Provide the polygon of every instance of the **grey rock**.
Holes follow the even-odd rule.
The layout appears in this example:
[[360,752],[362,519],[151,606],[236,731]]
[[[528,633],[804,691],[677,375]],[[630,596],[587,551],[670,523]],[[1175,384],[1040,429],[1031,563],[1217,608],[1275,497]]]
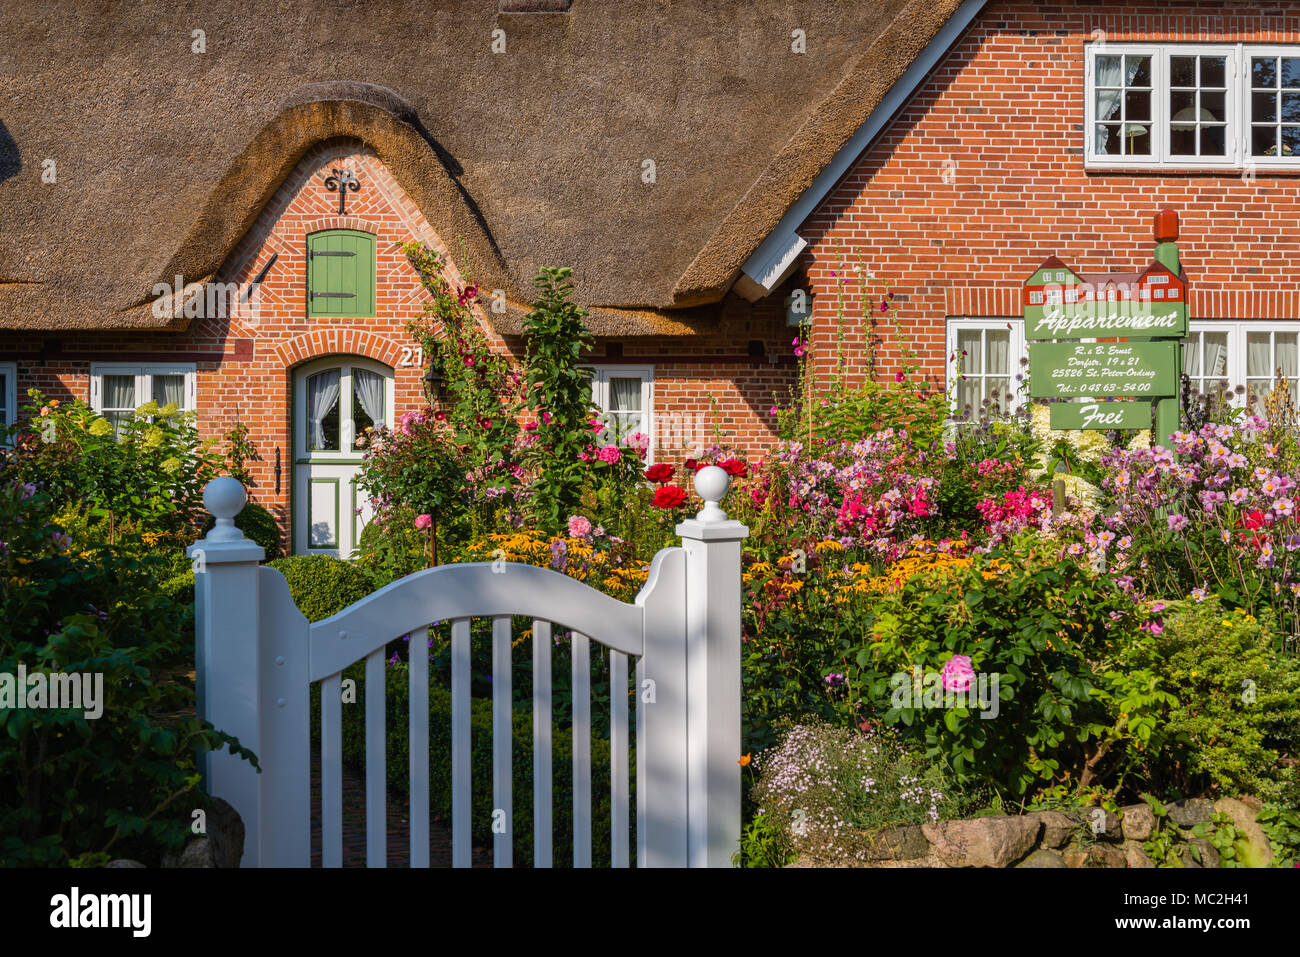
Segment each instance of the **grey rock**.
[[138,861],[131,859],[114,859],[104,866],[108,868],[144,869],[145,865]]
[[[1097,840],[1115,843],[1119,843],[1123,838],[1120,816],[1107,809],[1097,808],[1090,808],[1085,811],[1085,819],[1087,827],[1095,836]],[[1096,815],[1098,811],[1102,812],[1103,817]]]
[[[1179,849],[1179,853],[1185,868],[1219,868],[1220,859],[1218,852],[1210,842],[1203,838],[1193,838]],[[1192,845],[1200,850],[1200,862],[1196,860],[1191,851]]]
[[1066,868],[1067,864],[1062,856],[1055,851],[1040,848],[1034,851],[1023,861],[1015,866],[1018,868]]
[[1127,858],[1123,850],[1116,846],[1108,844],[1095,844],[1089,849],[1088,867],[1101,868],[1126,868],[1128,864]]
[[1023,858],[1033,849],[1042,826],[1041,821],[1025,816],[1000,816],[922,825],[923,834],[935,848],[940,859],[949,867],[987,867],[1004,868]]
[[245,834],[243,821],[233,807],[220,798],[210,798],[206,816],[206,834],[190,841],[179,854],[165,854],[161,863],[164,868],[238,868],[243,853]]
[[1155,865],[1139,844],[1133,843],[1128,843],[1123,846],[1123,851],[1129,868],[1154,868]]
[[1171,820],[1181,827],[1191,827],[1199,823],[1209,821],[1213,811],[1213,804],[1206,798],[1193,798],[1174,802],[1167,805],[1168,815]]
[[1023,815],[1028,819],[1034,818],[1040,821],[1042,825],[1040,842],[1043,847],[1052,849],[1059,848],[1068,843],[1078,827],[1078,823],[1062,812],[1056,811],[1042,811]]
[[1234,845],[1238,860],[1250,867],[1268,867],[1272,865],[1273,853],[1267,837],[1260,826],[1256,822],[1256,811],[1243,801],[1231,798],[1221,798],[1213,805],[1215,812],[1227,814],[1239,836]]
[[911,860],[926,856],[930,851],[930,846],[924,835],[920,826],[914,825],[883,828],[864,850],[862,857],[866,861]]
[[1122,836],[1127,840],[1141,841],[1149,839],[1155,827],[1156,818],[1149,806],[1144,803],[1122,807]]

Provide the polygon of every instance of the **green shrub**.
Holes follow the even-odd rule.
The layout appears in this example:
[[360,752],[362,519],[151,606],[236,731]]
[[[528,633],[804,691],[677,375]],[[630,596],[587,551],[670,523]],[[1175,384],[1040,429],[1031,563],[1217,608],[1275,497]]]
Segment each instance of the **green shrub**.
[[284,575],[295,603],[301,612],[313,623],[338,613],[371,593],[372,587],[366,576],[351,563],[331,556],[306,555],[281,558],[267,563],[267,567],[273,568]]
[[[379,512],[363,529],[358,545],[357,565],[371,580],[375,588],[382,587],[404,576],[427,568],[429,563],[427,533],[414,527],[415,513],[409,509],[393,508]],[[443,561],[452,560],[450,554]]]
[[204,805],[195,754],[229,745],[241,756],[250,756],[234,740],[194,717],[193,654],[190,610],[158,593],[159,567],[168,568],[162,555],[135,556],[119,548],[70,549],[67,534],[50,522],[48,497],[21,486],[0,484],[0,614],[0,674],[15,675],[20,664],[31,674],[102,674],[102,699],[94,707],[65,709],[0,706],[0,866],[93,865],[124,855],[156,866],[164,852],[178,850],[190,834],[191,810]]
[[[255,502],[249,501],[235,517],[235,525],[247,537],[255,542],[264,549],[266,560],[274,560],[281,556],[281,539],[279,527],[274,517],[266,508]],[[206,535],[215,525],[215,519],[210,516],[202,528],[202,534]]]
[[[516,865],[533,865],[533,725],[531,709],[516,708],[513,712],[513,768],[512,813],[513,851]],[[473,845],[490,847],[492,843],[492,719],[490,698],[473,698],[471,705],[471,810]],[[446,823],[451,823],[452,789],[451,692],[433,683],[429,690],[429,776],[431,813]],[[392,795],[407,795],[409,788],[409,670],[404,662],[386,667],[387,782]],[[552,728],[552,834],[553,864],[563,867],[572,865],[572,733],[558,724]],[[591,749],[592,833],[592,858],[594,866],[609,866],[610,855],[609,741],[593,734]],[[343,747],[345,760],[357,768],[365,768],[364,667],[360,662],[344,672],[358,684],[358,702],[343,706]],[[630,817],[635,818],[635,755],[629,747]],[[634,832],[629,841],[635,848]]]
[[192,605],[194,601],[195,580],[193,571],[189,570],[163,580],[158,587],[160,593],[166,600],[179,604]]
[[1124,657],[1129,666],[1152,669],[1179,699],[1166,718],[1170,736],[1179,742],[1154,757],[1154,773],[1168,789],[1195,794],[1208,785],[1227,794],[1252,793],[1271,800],[1289,798],[1293,806],[1300,801],[1300,783],[1293,768],[1279,767],[1279,754],[1300,754],[1300,674],[1294,658],[1275,651],[1271,615],[1259,620],[1241,610],[1226,612],[1217,597],[1211,596],[1201,603],[1181,602],[1167,613],[1162,632],[1132,646]]
[[[1115,657],[1149,622],[1152,609],[1135,602],[1113,579],[1068,562],[1058,562],[1055,548],[1004,552],[1004,557],[975,556],[970,565],[919,573],[882,595],[873,608],[874,621],[864,641],[851,651],[846,686],[866,717],[878,715],[924,745],[928,757],[946,759],[962,783],[981,783],[1018,798],[1036,787],[1068,782],[1079,789],[1095,784],[1119,786],[1161,749],[1169,733],[1161,718],[1175,700],[1151,669],[1119,666]],[[945,706],[941,672],[962,666],[984,677],[984,701]]]

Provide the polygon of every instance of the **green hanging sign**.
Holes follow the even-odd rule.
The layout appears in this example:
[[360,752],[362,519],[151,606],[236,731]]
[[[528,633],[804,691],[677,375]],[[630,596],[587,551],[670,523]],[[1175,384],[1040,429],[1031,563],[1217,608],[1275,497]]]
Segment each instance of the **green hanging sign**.
[[1137,341],[1095,343],[1051,342],[1035,343],[1030,350],[1030,374],[1031,396],[1037,398],[1093,396],[1100,397],[1160,397],[1177,395],[1179,355],[1180,344],[1175,341],[1138,342]]
[[1147,401],[1119,401],[1113,402],[1089,398],[1078,402],[1057,402],[1050,405],[1050,429],[1055,430],[1149,429],[1152,425],[1151,403]]

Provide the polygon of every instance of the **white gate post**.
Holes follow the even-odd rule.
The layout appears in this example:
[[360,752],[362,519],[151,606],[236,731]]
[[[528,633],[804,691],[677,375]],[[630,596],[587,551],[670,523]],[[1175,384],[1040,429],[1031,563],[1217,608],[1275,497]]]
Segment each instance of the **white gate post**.
[[[248,499],[242,484],[232,477],[218,477],[209,483],[202,494],[205,507],[216,518],[214,529],[187,550],[195,571],[196,686],[198,716],[239,739],[241,745],[260,755],[259,631],[258,568],[265,551],[233,525],[233,519]],[[201,768],[207,794],[225,799],[239,814],[246,829],[242,867],[258,867],[260,855],[258,771],[249,762],[225,750],[203,754]]]
[[741,543],[749,531],[741,522],[729,520],[719,506],[729,487],[731,477],[718,466],[708,466],[695,473],[694,486],[706,505],[695,517],[676,526],[687,556],[686,573],[688,852],[689,866],[729,867],[738,848],[741,830],[741,562]]

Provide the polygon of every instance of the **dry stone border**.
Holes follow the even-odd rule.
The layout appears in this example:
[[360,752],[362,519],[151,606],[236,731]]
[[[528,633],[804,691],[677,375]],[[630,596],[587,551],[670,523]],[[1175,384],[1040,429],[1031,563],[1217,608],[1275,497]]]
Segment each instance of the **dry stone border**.
[[[875,837],[862,859],[802,855],[791,867],[815,867],[1144,868],[1156,866],[1141,846],[1156,831],[1157,817],[1145,803],[1123,806],[1119,815],[1107,810],[1100,817],[1095,809],[1072,811],[1043,811],[1011,816],[991,816],[885,828]],[[1267,838],[1255,820],[1260,803],[1249,797],[1211,800],[1200,797],[1167,804],[1169,820],[1179,827],[1185,841],[1177,848],[1184,866],[1191,868],[1219,867],[1219,854],[1208,840],[1191,835],[1190,829],[1217,813],[1227,814],[1241,837],[1248,842],[1255,862],[1266,864],[1273,859]],[[1193,845],[1200,850],[1200,862],[1190,852]]]

